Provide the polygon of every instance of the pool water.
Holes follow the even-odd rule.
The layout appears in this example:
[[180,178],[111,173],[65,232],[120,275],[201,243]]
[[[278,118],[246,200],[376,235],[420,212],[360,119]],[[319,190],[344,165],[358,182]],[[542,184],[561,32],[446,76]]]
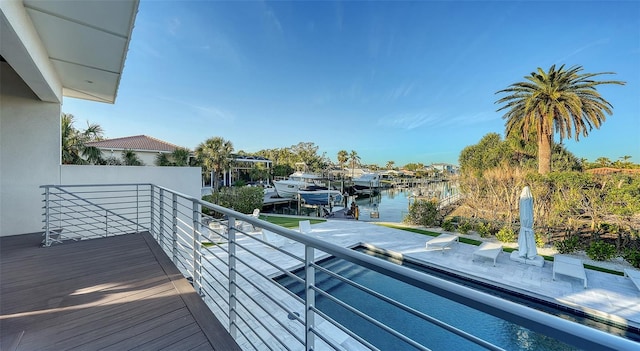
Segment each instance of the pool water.
[[[426,314],[436,318],[507,350],[577,350],[577,348],[528,329],[447,299],[337,258],[332,258],[319,263],[325,268]],[[484,348],[453,334],[367,294],[356,288],[338,281],[317,270],[316,275],[316,285],[346,303],[394,329],[399,330],[408,337],[433,350],[483,350]],[[318,295],[315,306],[352,331],[382,350],[415,350],[415,348],[391,334],[329,300]],[[303,286],[289,278],[283,278],[278,281],[292,291],[302,297]]]

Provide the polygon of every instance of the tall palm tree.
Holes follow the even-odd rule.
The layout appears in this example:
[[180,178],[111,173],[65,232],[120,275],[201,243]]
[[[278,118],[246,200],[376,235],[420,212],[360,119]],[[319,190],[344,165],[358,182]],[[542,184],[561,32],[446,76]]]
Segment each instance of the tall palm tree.
[[605,157],[600,157],[596,159],[595,162],[599,167],[609,167],[612,165],[612,161],[609,158]]
[[122,156],[123,164],[127,166],[143,166],[144,164],[143,162],[137,155],[134,151],[130,149],[127,149],[122,151]]
[[339,164],[341,168],[343,168],[345,163],[348,161],[348,152],[345,150],[339,150],[337,154],[337,159]]
[[185,167],[190,165],[190,161],[191,151],[185,148],[177,148],[169,154],[165,153],[160,153],[156,156],[155,161],[155,165],[160,166],[166,166]]
[[348,160],[348,152],[345,150],[339,150],[337,154],[337,158],[340,168],[340,175],[344,180],[345,176],[344,171],[344,166],[345,164]]
[[618,162],[620,166],[619,168],[631,168],[629,167],[633,164],[628,160],[632,158],[633,157],[629,155],[626,155],[619,157],[620,160],[615,161]]
[[173,165],[167,153],[160,153],[156,156],[155,161],[155,165],[158,166],[171,166]]
[[61,144],[62,158],[61,162],[64,164],[99,164],[103,162],[101,152],[98,148],[94,147],[86,146],[86,143],[93,141],[101,140],[103,136],[103,130],[100,125],[87,123],[87,128],[84,130],[79,130],[74,127],[75,117],[71,114],[63,113],[61,117]]
[[387,161],[386,168],[388,170],[389,170],[393,169],[395,165],[395,161],[391,160],[389,161]]
[[224,170],[228,169],[231,163],[231,154],[233,151],[233,146],[231,142],[219,137],[213,137],[198,145],[194,151],[199,162],[203,167],[205,172],[213,172],[213,183],[214,189],[218,189],[218,177]]
[[510,94],[495,102],[504,105],[497,111],[508,110],[502,118],[507,120],[506,124],[506,135],[520,134],[525,140],[530,133],[536,133],[538,148],[538,173],[543,174],[551,172],[551,153],[554,133],[559,133],[561,143],[564,138],[575,138],[578,142],[580,135],[585,136],[594,128],[598,129],[606,119],[605,113],[611,115],[613,106],[597,93],[596,86],[603,84],[612,84],[625,85],[623,81],[594,81],[593,77],[606,74],[616,74],[612,72],[590,73],[579,73],[583,70],[583,66],[574,66],[567,69],[562,65],[557,69],[553,64],[546,73],[540,68],[524,78],[528,81],[511,84],[508,88],[496,92]]
[[171,153],[171,157],[173,160],[173,165],[180,167],[184,167],[189,165],[189,158],[191,155],[191,153],[189,149],[181,148],[177,148]]
[[352,179],[354,176],[354,170],[357,165],[361,163],[360,162],[361,158],[360,157],[355,150],[352,150],[349,154],[349,159],[351,167],[352,173]]

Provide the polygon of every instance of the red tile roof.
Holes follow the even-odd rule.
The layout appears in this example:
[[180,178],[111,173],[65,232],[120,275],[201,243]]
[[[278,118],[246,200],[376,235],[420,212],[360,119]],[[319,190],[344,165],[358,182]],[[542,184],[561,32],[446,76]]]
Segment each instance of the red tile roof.
[[136,136],[124,137],[92,142],[86,143],[87,146],[93,146],[102,149],[114,149],[121,150],[130,149],[136,151],[156,151],[173,152],[176,148],[180,148],[179,146],[145,135],[138,135]]
[[585,170],[585,172],[595,174],[610,174],[614,173],[633,174],[640,174],[640,169],[621,169],[609,167],[603,167],[599,168],[596,168]]

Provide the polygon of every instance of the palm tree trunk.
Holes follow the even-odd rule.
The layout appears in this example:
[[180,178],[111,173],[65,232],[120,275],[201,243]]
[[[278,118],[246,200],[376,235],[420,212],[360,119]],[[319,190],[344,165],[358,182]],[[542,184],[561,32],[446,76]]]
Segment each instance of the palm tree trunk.
[[219,187],[218,172],[214,170],[211,174],[212,174],[212,185],[214,190],[218,190]]
[[542,135],[538,139],[538,174],[546,174],[551,172],[551,145],[552,135],[549,133],[541,133]]

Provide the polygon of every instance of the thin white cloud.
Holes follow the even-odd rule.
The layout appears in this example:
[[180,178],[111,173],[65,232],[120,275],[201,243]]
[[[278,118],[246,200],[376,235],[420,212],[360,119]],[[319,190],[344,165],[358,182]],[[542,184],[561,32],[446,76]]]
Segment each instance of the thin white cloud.
[[492,112],[479,112],[474,114],[470,114],[454,116],[444,116],[438,113],[430,112],[421,112],[400,114],[379,119],[378,124],[384,127],[389,127],[398,129],[411,130],[426,126],[431,128],[454,127],[462,127],[482,123],[488,123],[500,119],[501,117]]
[[202,118],[207,118],[205,119],[226,122],[233,122],[235,118],[234,114],[216,106],[210,105],[206,105],[196,104],[188,101],[172,98],[162,97],[159,99],[184,106],[191,110],[194,113],[198,115]]
[[334,95],[328,92],[324,92],[326,93],[319,93],[311,97],[311,102],[313,105],[320,106],[327,105],[334,101]]
[[150,56],[153,58],[158,59],[163,58],[165,57],[163,53],[162,53],[154,47],[147,42],[143,41],[139,43],[138,42],[137,47],[140,51],[142,53],[145,55]]
[[412,91],[415,85],[413,82],[409,82],[411,83],[404,83],[388,92],[386,96],[386,98],[392,101],[394,101],[402,97],[405,97],[409,95]]
[[170,18],[168,25],[167,23],[167,31],[173,36],[177,36],[179,29],[180,31],[181,26],[181,22],[179,18]]
[[418,128],[426,124],[430,125],[438,122],[438,117],[434,115],[426,113],[416,113],[414,114],[402,114],[380,119],[378,120],[378,124],[382,126],[400,129],[410,130]]
[[556,62],[560,63],[564,63],[572,57],[577,55],[584,51],[588,50],[593,47],[609,44],[610,40],[609,38],[601,38],[603,39],[596,40],[576,49],[572,52],[565,56],[557,60]]
[[236,65],[242,66],[242,56],[235,44],[233,40],[223,33],[219,31],[214,31],[207,33],[207,38],[202,38],[202,42],[197,48],[206,52],[214,58]]
[[274,11],[269,7],[268,6],[265,10],[265,16],[267,25],[268,25],[275,29],[280,33],[283,33],[283,29],[282,25]]
[[450,126],[467,126],[475,124],[484,123],[495,121],[501,119],[501,115],[497,114],[493,111],[486,111],[482,112],[477,112],[479,113],[461,115],[451,118],[443,119],[443,125]]

